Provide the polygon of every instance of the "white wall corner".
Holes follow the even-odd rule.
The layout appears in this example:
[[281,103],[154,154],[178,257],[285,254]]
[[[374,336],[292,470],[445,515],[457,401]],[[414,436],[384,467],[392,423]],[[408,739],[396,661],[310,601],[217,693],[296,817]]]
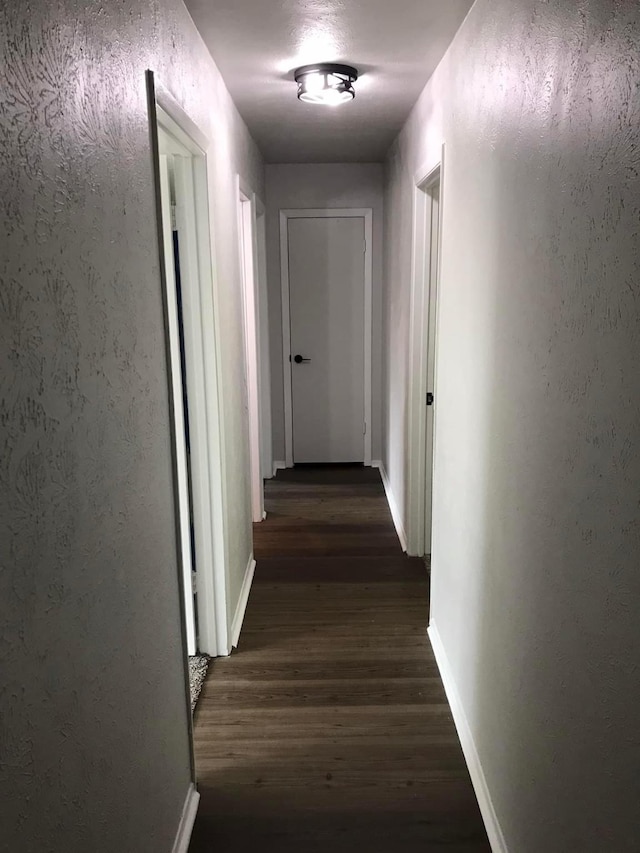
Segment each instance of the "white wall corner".
[[256,562],[252,553],[249,558],[242,586],[233,620],[231,628],[231,647],[237,647],[243,622],[256,566]]
[[385,491],[388,504],[399,540],[403,551],[407,553],[407,538],[399,507],[393,494],[388,476],[382,460],[374,466],[379,468],[381,477]]
[[431,620],[428,633],[453,717],[485,827],[493,853],[508,853],[508,849],[495,811],[489,789],[473,737],[453,675],[443,643],[435,623]]
[[191,784],[186,796],[181,818],[176,837],[171,853],[188,853],[189,846],[191,835],[197,812],[200,796],[196,789],[194,784]]

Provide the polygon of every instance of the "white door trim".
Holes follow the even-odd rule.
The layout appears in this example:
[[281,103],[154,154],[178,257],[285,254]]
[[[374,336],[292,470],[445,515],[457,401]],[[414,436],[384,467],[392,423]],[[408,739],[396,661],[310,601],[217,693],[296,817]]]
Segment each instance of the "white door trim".
[[256,195],[256,210],[257,276],[259,335],[259,367],[261,402],[261,464],[263,480],[273,477],[272,421],[271,406],[271,376],[269,330],[268,290],[266,244],[266,207]]
[[371,208],[337,208],[333,209],[280,209],[280,242],[281,286],[284,402],[285,450],[285,467],[293,467],[293,423],[291,353],[290,304],[288,222],[289,218],[363,218],[365,229],[364,329],[364,411],[366,430],[364,437],[364,464],[371,466],[372,378],[372,223],[373,213]]
[[262,473],[261,449],[262,421],[260,360],[261,346],[260,299],[257,230],[257,196],[240,176],[236,175],[236,195],[238,206],[238,242],[243,285],[244,348],[246,365],[249,423],[249,440],[252,522],[261,522],[264,517],[264,489]]
[[[219,314],[216,304],[217,273],[210,217],[211,203],[206,160],[213,155],[213,144],[149,70],[147,77],[155,181],[160,215],[159,170],[157,127],[158,123],[193,154],[193,180],[187,183],[193,202],[189,216],[195,216],[195,238],[188,249],[188,261],[194,276],[194,287],[183,289],[185,334],[189,339],[192,358],[187,360],[192,374],[188,377],[190,426],[192,434],[194,523],[196,540],[198,617],[200,650],[213,656],[230,654],[227,597],[228,536],[227,532],[223,416],[221,395]],[[166,290],[161,221],[159,217],[159,233],[162,282]],[[188,691],[188,676],[185,672],[187,695]]]
[[[424,553],[425,523],[427,409],[426,405],[427,383],[427,357],[429,314],[429,293],[431,277],[430,260],[430,243],[427,237],[431,232],[431,200],[427,190],[440,180],[440,194],[439,215],[442,222],[442,192],[444,169],[444,143],[438,161],[427,165],[415,174],[413,192],[413,244],[411,276],[409,355],[408,436],[408,451],[407,516],[406,520],[407,554],[421,557]],[[440,264],[441,251],[438,245],[438,268]],[[440,245],[442,228],[437,238]],[[434,397],[437,402],[437,394],[434,386]],[[435,432],[434,428],[434,452],[435,448]]]
[[[176,480],[175,486],[178,497],[176,509],[179,517],[181,565],[183,584],[185,624],[188,655],[196,654],[196,618],[193,591],[193,571],[191,533],[192,520],[195,528],[196,502],[195,494],[191,506],[186,422],[183,401],[185,391],[182,374],[183,369],[180,345],[178,294],[174,257],[169,156],[160,153],[160,174],[163,244],[165,256],[166,306],[166,320],[168,328],[170,372]],[[184,255],[188,255],[188,248],[183,248]]]

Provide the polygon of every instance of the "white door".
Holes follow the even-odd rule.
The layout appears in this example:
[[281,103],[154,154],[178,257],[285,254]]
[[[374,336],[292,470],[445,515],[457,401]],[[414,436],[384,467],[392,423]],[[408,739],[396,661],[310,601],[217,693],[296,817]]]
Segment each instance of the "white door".
[[364,462],[365,421],[364,365],[365,227],[364,217],[335,217],[288,218],[288,229],[293,435],[293,462]]
[[435,397],[434,392],[437,331],[437,309],[439,254],[439,231],[440,185],[438,181],[428,189],[431,205],[430,232],[427,245],[430,245],[429,264],[429,281],[427,354],[427,395],[425,473],[425,533],[424,554],[431,554],[432,523],[433,460],[434,456],[434,413]]

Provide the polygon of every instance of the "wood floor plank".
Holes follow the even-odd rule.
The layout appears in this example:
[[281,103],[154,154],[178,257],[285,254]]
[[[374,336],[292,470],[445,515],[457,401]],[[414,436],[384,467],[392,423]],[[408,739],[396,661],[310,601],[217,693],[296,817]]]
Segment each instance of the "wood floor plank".
[[413,853],[442,850],[451,853],[486,853],[490,850],[447,701],[426,632],[429,610],[428,572],[423,561],[402,555],[377,470],[354,466],[303,466],[279,472],[266,488],[267,521],[255,526],[254,546],[257,568],[238,649],[228,658],[212,662],[194,718],[194,743],[201,801],[190,847],[191,853],[234,853],[258,848],[275,853],[349,853],[361,847],[369,853]]
[[[303,679],[321,680],[335,676],[335,665],[323,656],[320,660],[307,657],[293,658],[288,666],[273,662],[268,658],[260,662],[248,655],[242,657],[238,655],[232,666],[216,666],[215,683],[220,683],[227,679],[232,682],[242,679],[248,679],[253,683],[272,680],[299,681]],[[341,662],[341,677],[352,680],[372,678],[383,678],[391,680],[405,678],[438,677],[438,672],[435,661],[426,661],[421,658],[407,659],[396,654],[387,658],[368,656],[358,659],[351,656]]]
[[318,681],[307,680],[295,682],[289,680],[265,683],[237,682],[207,683],[201,692],[202,712],[206,711],[212,703],[218,705],[247,707],[257,702],[262,708],[312,706],[325,706],[329,709],[347,705],[355,705],[365,708],[371,705],[406,704],[426,704],[432,701],[443,701],[444,696],[442,684],[439,678],[427,679],[396,679],[391,682],[387,679],[350,681],[337,679]]

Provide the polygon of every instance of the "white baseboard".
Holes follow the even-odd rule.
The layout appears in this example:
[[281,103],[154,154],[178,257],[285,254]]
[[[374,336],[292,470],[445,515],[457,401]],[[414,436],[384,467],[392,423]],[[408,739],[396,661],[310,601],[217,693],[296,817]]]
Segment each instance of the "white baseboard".
[[275,477],[277,473],[278,470],[282,470],[286,469],[286,465],[285,461],[278,460],[274,460],[273,463],[273,476]]
[[200,796],[196,789],[194,784],[191,784],[187,794],[183,808],[182,814],[175,841],[173,846],[172,853],[188,853],[189,846],[191,835],[197,812]]
[[252,553],[249,558],[239,598],[231,627],[231,646],[236,647],[238,642],[247,605],[252,582],[255,570],[256,562]]
[[407,552],[407,539],[406,534],[398,506],[392,491],[386,470],[382,461],[377,461],[373,466],[379,468],[389,507],[397,534],[403,551]]
[[432,619],[428,631],[429,637],[444,686],[471,779],[493,853],[509,853],[493,804],[490,793],[471,731],[453,676],[446,652],[437,628]]

